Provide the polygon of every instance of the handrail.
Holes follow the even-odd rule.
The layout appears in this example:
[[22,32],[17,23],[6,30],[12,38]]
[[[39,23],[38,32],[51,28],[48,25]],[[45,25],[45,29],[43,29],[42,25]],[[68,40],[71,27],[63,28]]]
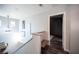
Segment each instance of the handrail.
[[17,50],[12,53],[13,55],[15,53],[23,47],[33,39],[31,37],[31,39],[18,48]]

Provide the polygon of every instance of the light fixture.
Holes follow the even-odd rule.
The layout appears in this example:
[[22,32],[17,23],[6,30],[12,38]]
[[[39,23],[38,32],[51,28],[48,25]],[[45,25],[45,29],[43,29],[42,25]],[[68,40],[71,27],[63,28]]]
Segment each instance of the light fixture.
[[44,4],[39,4],[40,7],[44,6],[42,5]]

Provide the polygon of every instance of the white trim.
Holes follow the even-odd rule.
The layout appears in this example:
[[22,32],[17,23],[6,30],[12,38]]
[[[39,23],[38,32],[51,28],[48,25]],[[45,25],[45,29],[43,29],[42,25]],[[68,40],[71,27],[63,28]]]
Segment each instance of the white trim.
[[63,34],[62,40],[63,38],[62,42],[63,40],[63,49],[67,51],[69,51],[69,50],[65,48],[67,47],[66,44],[67,46],[66,41],[66,36],[67,38],[66,33],[66,12],[59,12],[61,13],[57,13],[49,15],[48,19],[49,17],[48,24],[49,28],[48,26],[49,30],[48,28],[48,35],[49,33],[48,37],[50,41],[50,16],[55,16],[56,15],[63,14],[63,27],[62,30],[63,28],[62,36]]
[[66,51],[69,53],[71,52],[67,49],[63,50]]

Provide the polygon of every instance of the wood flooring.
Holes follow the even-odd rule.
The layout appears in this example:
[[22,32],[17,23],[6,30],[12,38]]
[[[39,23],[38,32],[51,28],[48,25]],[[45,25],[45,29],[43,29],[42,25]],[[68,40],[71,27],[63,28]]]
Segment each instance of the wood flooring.
[[50,42],[50,46],[48,45],[43,48],[41,48],[41,53],[44,54],[68,54],[68,52],[63,50],[62,45],[62,39],[57,37],[53,37]]

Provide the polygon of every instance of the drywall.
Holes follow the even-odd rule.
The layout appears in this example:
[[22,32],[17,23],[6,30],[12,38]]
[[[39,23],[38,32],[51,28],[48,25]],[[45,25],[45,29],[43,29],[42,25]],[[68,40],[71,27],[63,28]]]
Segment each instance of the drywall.
[[70,5],[70,9],[68,10],[70,10],[69,14],[71,15],[69,16],[71,21],[71,25],[70,38],[70,53],[79,53],[79,44],[78,46],[79,42],[79,5]]

